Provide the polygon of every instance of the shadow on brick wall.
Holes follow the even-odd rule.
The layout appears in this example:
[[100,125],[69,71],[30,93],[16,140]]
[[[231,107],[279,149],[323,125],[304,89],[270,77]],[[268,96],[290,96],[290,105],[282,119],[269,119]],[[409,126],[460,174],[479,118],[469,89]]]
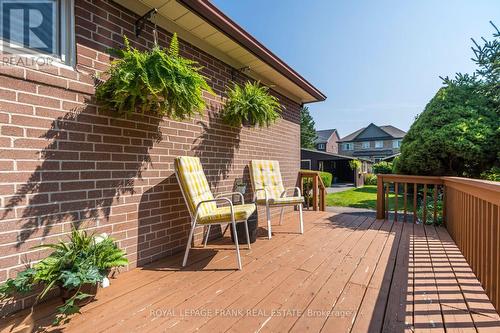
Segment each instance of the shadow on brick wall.
[[159,183],[153,186],[142,194],[138,212],[137,259],[137,266],[143,266],[163,257],[167,256],[180,251],[185,245],[189,230],[189,215],[178,183],[174,173]]
[[199,121],[198,123],[202,128],[201,134],[195,140],[193,149],[194,155],[200,158],[205,173],[213,191],[217,191],[220,183],[229,177],[234,161],[235,155],[240,146],[240,133],[241,129],[222,124],[217,115],[221,109],[215,106],[209,106],[208,121]]
[[141,178],[142,171],[151,163],[150,151],[155,143],[161,140],[161,133],[158,126],[160,119],[137,114],[122,118],[97,115],[95,106],[88,104],[80,109],[76,109],[54,120],[50,128],[40,137],[51,142],[40,152],[42,162],[32,173],[27,182],[19,187],[16,192],[5,205],[1,220],[14,219],[22,223],[18,237],[16,247],[20,248],[31,237],[45,237],[50,234],[70,231],[62,225],[66,222],[71,222],[77,228],[85,221],[85,227],[96,227],[99,219],[109,219],[112,204],[125,194],[134,194],[134,181]]

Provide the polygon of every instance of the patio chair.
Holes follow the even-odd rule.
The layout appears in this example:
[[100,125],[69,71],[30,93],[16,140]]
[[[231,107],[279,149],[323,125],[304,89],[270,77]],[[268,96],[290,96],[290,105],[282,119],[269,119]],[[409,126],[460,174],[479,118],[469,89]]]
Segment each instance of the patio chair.
[[[274,207],[281,207],[280,221],[279,224],[282,224],[284,208],[287,206],[298,206],[299,210],[300,233],[303,234],[303,207],[304,199],[301,195],[301,191],[298,187],[294,187],[285,189],[283,184],[278,161],[262,160],[252,160],[250,164],[250,174],[254,192],[254,200],[257,205],[265,205],[268,229],[268,237],[270,240],[272,236],[271,229],[270,209]],[[294,196],[287,196],[288,190],[294,190]]]
[[[238,192],[223,193],[214,197],[211,191],[199,158],[183,156],[175,158],[175,174],[178,181],[191,218],[191,229],[189,235],[185,253],[183,260],[182,267],[186,266],[188,255],[190,250],[195,229],[197,225],[209,226],[204,241],[204,247],[206,247],[211,225],[226,225],[226,229],[231,224],[237,255],[238,270],[241,270],[241,260],[236,227],[236,222],[244,222],[247,240],[249,250],[250,248],[250,240],[247,219],[255,212],[256,208],[255,204],[245,204],[243,195]],[[236,205],[226,196],[232,196],[240,194],[241,204]],[[217,202],[226,202],[226,206],[218,207]]]

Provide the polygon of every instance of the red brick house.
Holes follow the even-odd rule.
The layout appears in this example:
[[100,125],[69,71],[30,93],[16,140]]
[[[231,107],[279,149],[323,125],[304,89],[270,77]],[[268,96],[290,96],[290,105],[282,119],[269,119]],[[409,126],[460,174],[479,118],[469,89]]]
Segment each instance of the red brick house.
[[[300,164],[300,107],[305,103],[321,101],[327,97],[225,15],[207,0],[152,1],[57,0],[61,25],[54,26],[59,48],[49,55],[32,50],[41,62],[30,64],[5,58],[0,67],[0,268],[0,282],[12,276],[28,262],[39,260],[46,254],[30,248],[43,242],[54,242],[63,237],[74,225],[97,232],[108,232],[127,251],[131,269],[179,251],[185,246],[189,228],[189,216],[173,173],[173,159],[180,155],[199,155],[214,192],[232,191],[235,179],[242,178],[248,182],[248,162],[253,159],[275,159],[280,161],[286,187],[295,185]],[[108,68],[110,59],[107,48],[121,46],[125,34],[136,47],[150,48],[153,44],[153,25],[148,21],[139,36],[135,36],[136,20],[154,6],[159,6],[156,18],[159,44],[167,46],[173,32],[179,35],[182,56],[198,61],[217,96],[207,96],[208,108],[203,116],[184,122],[137,114],[124,119],[102,111],[94,100],[94,76]],[[243,128],[239,130],[223,124],[218,117],[226,87],[231,81],[243,82],[249,78],[258,80],[269,86],[285,108],[281,119],[272,127],[265,129]],[[34,299],[28,298],[1,309],[6,312],[28,306]]]
[[315,144],[317,150],[326,152],[331,153],[338,153],[338,142],[340,139],[337,129],[327,129],[325,130],[320,130],[316,131],[316,137]]

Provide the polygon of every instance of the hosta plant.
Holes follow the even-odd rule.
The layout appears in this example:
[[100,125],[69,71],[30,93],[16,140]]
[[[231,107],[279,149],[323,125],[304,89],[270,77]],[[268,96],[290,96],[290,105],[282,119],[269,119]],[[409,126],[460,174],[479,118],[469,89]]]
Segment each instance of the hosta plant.
[[124,41],[125,46],[123,50],[110,50],[118,59],[112,62],[111,66],[104,76],[109,77],[106,81],[98,85],[96,89],[96,98],[105,108],[122,113],[131,113],[136,111],[149,112],[179,120],[189,118],[203,111],[205,107],[205,102],[202,96],[203,90],[213,93],[204,76],[200,73],[201,67],[197,66],[196,62],[180,56],[177,36],[175,33],[167,50],[157,45],[150,51],[141,51],[132,47],[126,37]]
[[25,270],[18,273],[16,277],[9,279],[0,286],[0,299],[12,296],[16,293],[23,294],[31,292],[38,286],[42,287],[37,299],[42,299],[52,288],[59,287],[63,296],[64,304],[57,309],[58,313],[53,323],[57,324],[72,314],[79,312],[79,303],[94,296],[85,292],[89,286],[95,287],[105,279],[112,268],[127,265],[128,261],[125,256],[125,252],[118,248],[114,241],[106,235],[91,235],[84,231],[73,230],[68,244],[62,241],[58,243],[37,246],[38,249],[49,249],[54,250],[49,256]]
[[242,125],[246,125],[256,127],[267,127],[274,123],[280,116],[281,106],[277,98],[269,94],[268,88],[259,84],[259,82],[247,82],[242,86],[235,84],[233,88],[229,88],[227,92],[227,100],[222,112],[222,118],[224,122],[232,126],[238,127]]

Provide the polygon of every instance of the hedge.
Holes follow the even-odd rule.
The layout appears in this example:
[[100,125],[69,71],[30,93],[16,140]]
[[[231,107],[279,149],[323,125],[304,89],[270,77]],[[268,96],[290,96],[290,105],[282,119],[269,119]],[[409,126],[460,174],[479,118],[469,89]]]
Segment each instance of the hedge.
[[[318,171],[323,182],[325,186],[326,187],[330,187],[332,183],[333,177],[332,173],[320,171]],[[300,171],[309,172],[314,170],[302,170]],[[306,183],[307,179],[305,182]],[[307,186],[306,187],[307,189]]]

